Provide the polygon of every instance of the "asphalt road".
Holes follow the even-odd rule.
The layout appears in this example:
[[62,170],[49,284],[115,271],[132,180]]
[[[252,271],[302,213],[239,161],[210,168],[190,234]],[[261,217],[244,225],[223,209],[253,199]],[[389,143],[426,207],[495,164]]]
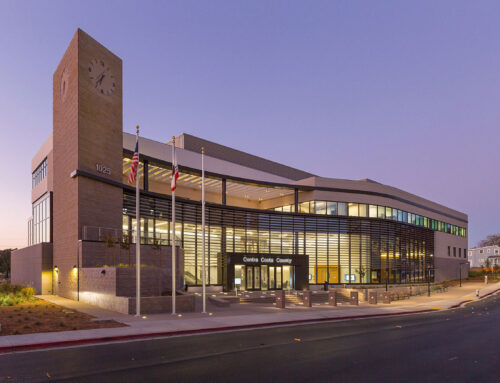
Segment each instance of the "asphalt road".
[[500,382],[499,346],[500,342],[500,294],[484,300],[456,310],[395,317],[283,327],[255,330],[83,346],[6,354],[0,355],[0,382],[63,380],[73,382],[310,382]]

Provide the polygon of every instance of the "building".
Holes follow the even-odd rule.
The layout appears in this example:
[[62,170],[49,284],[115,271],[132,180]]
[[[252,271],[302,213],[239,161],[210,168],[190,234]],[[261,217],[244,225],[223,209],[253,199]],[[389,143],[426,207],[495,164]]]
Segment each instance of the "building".
[[[323,284],[372,284],[425,282],[457,278],[467,253],[467,215],[404,191],[368,179],[352,180],[325,178],[187,134],[180,134],[176,139],[180,175],[176,198],[177,219],[175,233],[180,248],[178,254],[178,286],[196,290],[201,285],[201,148],[205,147],[207,218],[207,281],[211,290],[257,290],[314,288]],[[137,224],[135,214],[135,189],[126,183],[136,136],[122,132],[122,60],[82,31],[78,29],[53,76],[53,132],[33,159],[33,216],[29,223],[29,247],[16,252],[13,257],[14,280],[21,282],[31,281],[45,291],[110,307],[124,297],[134,297],[135,276],[133,268],[125,266],[133,263]],[[170,183],[172,144],[140,138],[141,210],[140,225],[143,263],[152,267],[144,268],[144,296],[159,296],[169,287],[172,236]]]
[[487,259],[489,259],[490,265],[495,265],[500,264],[499,257],[500,259],[500,246],[496,245],[491,246],[487,246],[469,249],[468,254],[468,260],[470,263],[470,267],[485,267]]

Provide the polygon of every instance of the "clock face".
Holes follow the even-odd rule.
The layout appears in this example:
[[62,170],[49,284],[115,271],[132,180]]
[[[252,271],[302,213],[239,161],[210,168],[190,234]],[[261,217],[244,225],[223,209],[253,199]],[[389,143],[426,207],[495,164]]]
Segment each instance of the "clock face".
[[60,88],[61,98],[63,102],[65,101],[68,90],[69,82],[69,74],[67,69],[66,67],[63,71],[61,78],[61,83]]
[[93,59],[90,63],[88,67],[89,78],[90,78],[93,88],[99,93],[107,96],[111,96],[114,92],[116,88],[115,79],[110,69],[105,62],[101,60]]

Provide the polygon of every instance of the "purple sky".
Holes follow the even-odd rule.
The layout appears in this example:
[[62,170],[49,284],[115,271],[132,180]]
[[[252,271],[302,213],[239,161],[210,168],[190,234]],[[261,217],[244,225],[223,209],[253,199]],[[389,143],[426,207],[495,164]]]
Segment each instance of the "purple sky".
[[469,247],[488,234],[500,232],[498,158],[500,114],[500,2],[496,1],[303,1],[101,1],[39,1],[27,2],[0,0],[0,113],[3,162],[0,195],[0,248],[25,246],[30,205],[30,159],[52,130],[52,75],[77,27],[82,28],[124,60],[124,130],[130,132],[140,123],[144,136],[166,142],[172,135],[186,132],[327,177],[355,179],[367,177],[411,192],[469,214]]

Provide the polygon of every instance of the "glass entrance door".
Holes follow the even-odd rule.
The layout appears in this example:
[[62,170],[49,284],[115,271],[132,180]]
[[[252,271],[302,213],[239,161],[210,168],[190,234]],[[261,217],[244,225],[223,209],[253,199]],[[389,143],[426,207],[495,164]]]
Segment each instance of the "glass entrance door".
[[277,266],[276,269],[276,289],[282,289],[282,268],[281,266]]
[[253,266],[246,266],[246,289],[249,290],[253,290]]
[[235,265],[234,287],[243,290],[272,290],[281,289],[290,290],[295,288],[295,266],[274,266],[262,265],[258,266],[252,265]]
[[275,267],[274,266],[270,266],[269,269],[269,288],[272,290],[276,289],[275,269]]
[[245,266],[245,270],[246,268],[245,289],[247,290],[260,290],[261,288],[261,266],[248,266],[249,265]]

